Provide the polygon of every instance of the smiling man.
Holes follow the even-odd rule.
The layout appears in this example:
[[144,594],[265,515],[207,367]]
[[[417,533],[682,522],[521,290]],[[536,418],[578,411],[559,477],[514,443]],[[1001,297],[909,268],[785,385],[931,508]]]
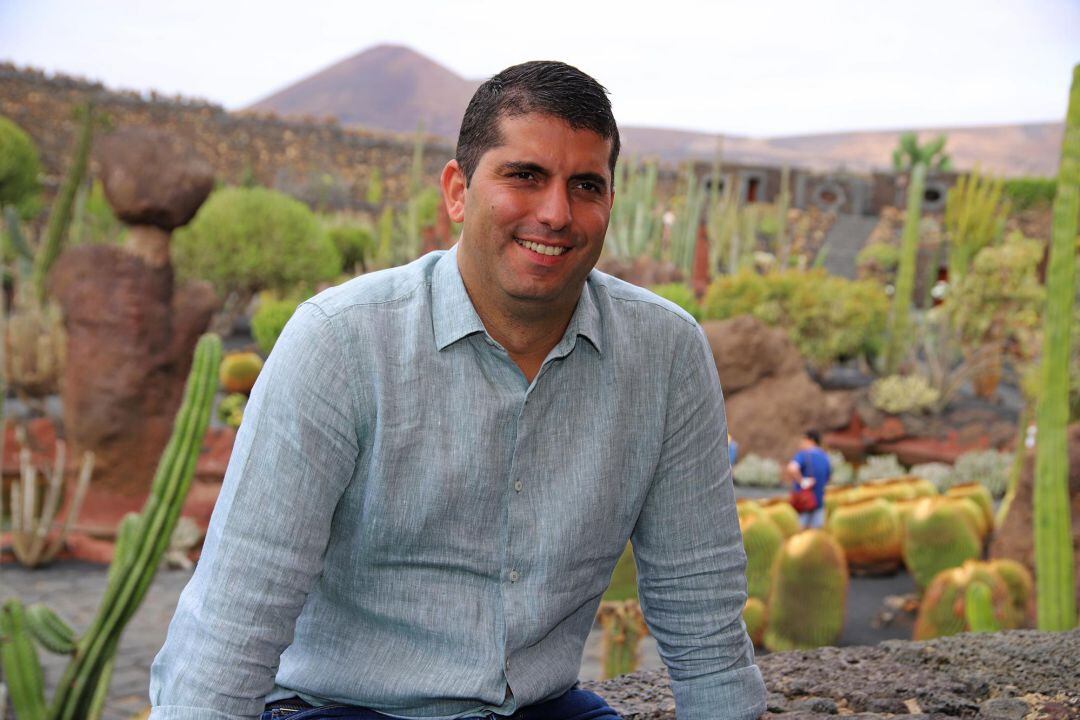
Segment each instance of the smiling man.
[[613,720],[618,715],[600,698],[575,686],[583,647],[616,561],[629,540],[635,548],[641,605],[670,674],[680,720],[758,717],[764,710],[764,689],[740,615],[745,600],[744,557],[731,486],[722,398],[710,352],[700,329],[684,311],[642,290],[595,271],[614,198],[612,179],[620,141],[605,90],[593,78],[561,62],[531,62],[509,68],[481,85],[465,112],[456,153],[440,177],[447,210],[463,229],[456,247],[395,269],[358,278],[301,304],[277,344],[252,393],[197,570],[182,596],[150,681],[154,720],[461,718],[533,720]]

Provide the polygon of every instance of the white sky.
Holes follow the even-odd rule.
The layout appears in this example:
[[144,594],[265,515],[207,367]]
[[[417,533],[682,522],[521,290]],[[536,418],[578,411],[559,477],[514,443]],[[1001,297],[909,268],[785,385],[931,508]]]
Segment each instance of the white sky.
[[833,131],[1062,120],[1073,66],[1080,61],[1080,0],[661,0],[653,3],[562,0],[522,3],[473,0],[350,0],[184,0],[0,0],[0,60],[101,80],[109,87],[179,93],[239,108],[332,63],[378,43],[406,44],[467,78],[482,78],[525,59],[561,59],[588,71],[609,88],[619,124],[657,126],[756,136],[786,135]]

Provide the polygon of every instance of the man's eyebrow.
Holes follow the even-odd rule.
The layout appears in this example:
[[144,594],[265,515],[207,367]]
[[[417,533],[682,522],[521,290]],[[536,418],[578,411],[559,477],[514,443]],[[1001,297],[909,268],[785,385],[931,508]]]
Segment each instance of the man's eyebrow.
[[537,163],[524,161],[509,161],[502,165],[502,170],[509,172],[529,172],[546,175],[548,173],[546,169]]

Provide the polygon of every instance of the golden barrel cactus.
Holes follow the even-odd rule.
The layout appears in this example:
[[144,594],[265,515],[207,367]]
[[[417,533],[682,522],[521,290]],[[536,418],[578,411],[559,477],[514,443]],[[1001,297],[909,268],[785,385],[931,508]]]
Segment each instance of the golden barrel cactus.
[[947,497],[969,498],[975,502],[983,513],[988,531],[993,529],[994,518],[993,499],[988,489],[980,483],[965,483],[952,486],[946,492]]
[[1014,610],[1007,585],[988,563],[968,561],[961,566],[948,569],[937,574],[929,584],[920,604],[914,632],[914,640],[922,640],[951,635],[972,630],[968,623],[971,616],[967,603],[973,596],[967,592],[972,583],[982,583],[989,591],[989,606],[994,624],[1003,629],[1017,628],[1020,620]]
[[262,358],[256,353],[250,352],[228,353],[221,361],[219,377],[220,383],[224,390],[229,393],[238,393],[249,394],[254,385],[263,365]]
[[1003,580],[1009,591],[1011,602],[1020,627],[1029,626],[1034,616],[1034,580],[1031,574],[1025,566],[1015,560],[1007,558],[1000,558],[988,562],[989,567]]
[[759,516],[748,516],[740,522],[740,526],[747,559],[746,575],[748,596],[766,600],[772,583],[772,571],[774,559],[784,540],[783,534],[777,525],[764,512]]
[[970,519],[956,502],[948,502],[926,497],[918,503],[907,521],[903,543],[904,562],[919,588],[925,588],[936,575],[943,570],[961,566],[965,561],[977,559],[981,553],[981,542],[972,527]]
[[850,566],[860,566],[885,571],[895,570],[902,560],[901,544],[902,536],[899,515],[894,505],[881,497],[838,507],[828,520],[827,529],[842,546]]
[[800,531],[801,527],[798,513],[786,498],[781,498],[761,505],[766,514],[780,529],[785,539],[792,536]]
[[764,638],[765,647],[772,651],[819,647],[836,643],[842,630],[848,581],[848,569],[843,550],[839,544],[828,532],[821,530],[806,530],[787,540],[782,547],[775,562],[775,572],[768,603],[769,619]]
[[744,607],[742,616],[748,634],[755,647],[760,647],[762,644],[765,630],[767,623],[767,609],[765,603],[760,599],[749,596]]

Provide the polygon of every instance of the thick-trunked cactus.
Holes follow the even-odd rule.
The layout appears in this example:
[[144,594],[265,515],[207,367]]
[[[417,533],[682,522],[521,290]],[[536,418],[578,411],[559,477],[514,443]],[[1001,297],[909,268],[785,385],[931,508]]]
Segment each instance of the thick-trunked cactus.
[[764,639],[765,646],[771,651],[778,651],[835,644],[842,630],[848,581],[848,568],[842,548],[830,534],[822,530],[806,530],[786,540],[775,562],[774,578],[768,602],[769,620]]

